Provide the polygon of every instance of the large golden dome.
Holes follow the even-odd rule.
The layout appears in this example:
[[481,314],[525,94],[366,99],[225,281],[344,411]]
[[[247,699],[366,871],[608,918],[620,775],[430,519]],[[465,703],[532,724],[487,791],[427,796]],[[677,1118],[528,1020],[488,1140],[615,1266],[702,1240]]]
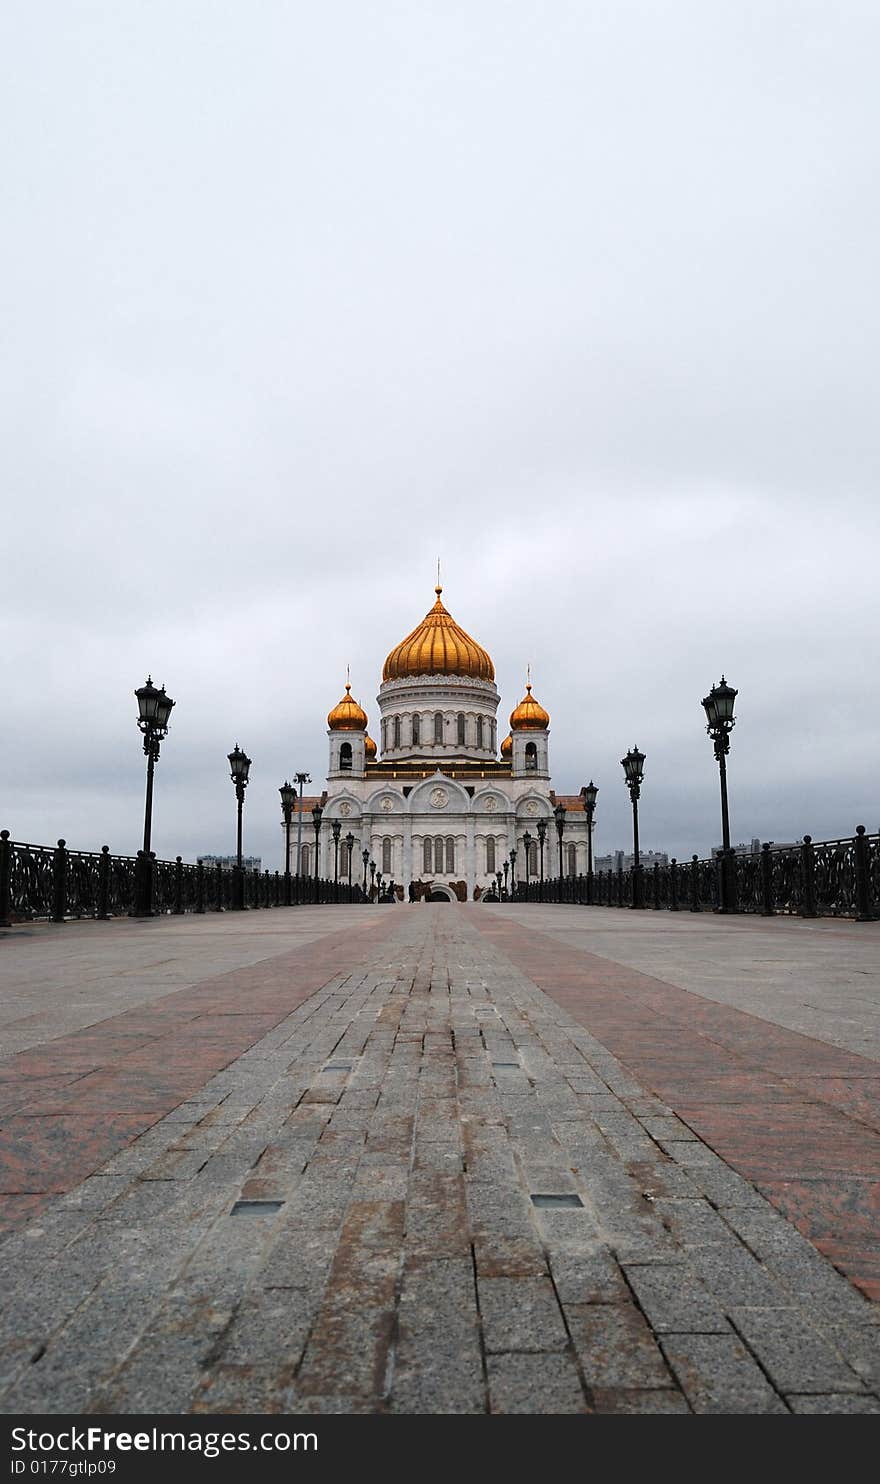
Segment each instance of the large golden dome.
[[510,715],[510,724],[511,730],[545,730],[549,728],[550,720],[549,714],[532,695],[532,688],[530,682],[526,687],[526,694]]
[[345,695],[330,712],[327,717],[328,727],[333,730],[365,731],[368,723],[367,715],[357,702],[350,696],[351,686],[347,683],[345,689]]
[[457,675],[494,682],[495,675],[493,662],[487,652],[470,637],[452,618],[441,602],[442,586],[435,587],[436,602],[418,627],[390,652],[383,667],[383,681],[423,675]]

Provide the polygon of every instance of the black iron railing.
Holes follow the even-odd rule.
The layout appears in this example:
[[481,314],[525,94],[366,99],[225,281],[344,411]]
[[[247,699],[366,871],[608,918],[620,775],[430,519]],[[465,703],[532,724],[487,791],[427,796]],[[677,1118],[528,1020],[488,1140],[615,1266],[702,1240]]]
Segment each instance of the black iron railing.
[[152,853],[146,865],[142,851],[135,856],[113,856],[107,845],[99,852],[69,850],[62,838],[54,848],[10,840],[8,830],[0,832],[0,925],[43,919],[55,922],[85,918],[103,920],[135,913],[139,875],[146,868],[151,876],[149,899],[154,915],[194,913],[235,909],[241,901],[249,909],[330,903],[362,903],[367,900],[360,886],[276,872],[243,869],[240,886],[237,870],[213,865],[184,863],[179,855],[174,861],[159,861]]
[[814,843],[809,835],[796,847],[774,847],[766,843],[759,853],[748,855],[727,854],[701,861],[695,854],[689,862],[672,861],[667,865],[654,864],[652,868],[639,867],[639,883],[632,868],[595,872],[591,878],[583,875],[517,885],[513,894],[515,900],[631,908],[638,901],[646,910],[705,911],[766,915],[836,916],[871,922],[880,916],[880,834],[869,835],[861,825],[853,837]]

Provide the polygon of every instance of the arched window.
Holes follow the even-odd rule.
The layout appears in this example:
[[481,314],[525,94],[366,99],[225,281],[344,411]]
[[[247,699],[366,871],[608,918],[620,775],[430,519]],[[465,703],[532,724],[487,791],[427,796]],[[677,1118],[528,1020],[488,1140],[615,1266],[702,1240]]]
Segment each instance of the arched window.
[[478,716],[476,724],[476,744],[479,749],[483,749],[484,743],[483,738],[484,724],[482,716]]
[[443,870],[443,856],[444,842],[442,837],[435,837],[434,842],[434,848],[435,870],[439,875]]
[[426,837],[423,842],[423,868],[425,872],[430,875],[433,871],[433,843],[431,837]]
[[350,743],[344,741],[340,748],[339,765],[341,770],[352,770],[352,747]]
[[446,872],[454,872],[455,868],[455,840],[451,837],[446,838]]
[[567,846],[568,852],[568,872],[569,876],[575,876],[577,867],[576,846],[572,842]]
[[538,846],[536,841],[532,840],[529,847],[529,868],[530,874],[537,875],[539,871]]
[[457,714],[457,744],[462,746],[465,745],[466,737],[465,731],[466,723],[466,719],[464,713]]
[[420,716],[417,714],[412,716],[412,741],[414,745],[418,745],[420,742]]
[[395,716],[393,720],[393,745],[395,748],[399,748],[401,744],[401,720],[399,716]]
[[537,749],[534,742],[530,742],[526,744],[525,753],[525,764],[526,770],[537,770]]
[[300,861],[300,868],[299,875],[309,876],[310,872],[310,844],[304,843],[301,848]]
[[382,842],[382,874],[386,875],[390,874],[392,867],[392,842],[390,837],[385,837]]
[[491,836],[486,839],[486,871],[490,874],[494,874],[496,870],[496,844],[494,836]]
[[440,711],[434,714],[434,740],[435,744],[442,744],[443,740],[443,715]]
[[497,749],[497,744],[496,723],[493,719],[490,723],[490,748],[494,753]]

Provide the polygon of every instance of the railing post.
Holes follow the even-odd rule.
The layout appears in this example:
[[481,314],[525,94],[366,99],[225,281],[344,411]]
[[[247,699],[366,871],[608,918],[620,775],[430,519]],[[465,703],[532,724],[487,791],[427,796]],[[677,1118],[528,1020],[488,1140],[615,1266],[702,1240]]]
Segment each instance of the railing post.
[[679,911],[678,886],[678,866],[677,859],[673,857],[670,863],[670,911]]
[[109,916],[110,860],[109,846],[105,844],[102,848],[99,870],[97,909],[96,915],[98,920],[107,920]]
[[653,868],[653,906],[654,910],[659,910],[660,906],[660,870],[659,863],[655,861]]
[[196,869],[196,898],[195,913],[202,915],[205,913],[205,891],[204,868],[203,861],[198,858]]
[[183,870],[182,857],[177,854],[175,862],[175,902],[174,911],[177,916],[183,913]]
[[617,873],[617,906],[622,908],[624,897],[623,874],[623,867],[619,863]]
[[697,854],[692,855],[690,878],[690,895],[691,899],[690,904],[690,910],[693,912],[698,912],[702,909],[699,900],[699,859]]
[[13,848],[10,841],[10,833],[7,829],[0,832],[0,927],[11,927],[11,881]]
[[870,875],[869,850],[865,826],[858,825],[854,842],[855,870],[855,887],[856,921],[874,921],[874,904],[872,898]]
[[801,851],[802,894],[799,915],[809,918],[816,917],[814,861],[814,856],[811,835],[804,835]]
[[65,848],[66,843],[63,838],[58,840],[57,847],[54,853],[53,866],[53,908],[52,921],[58,923],[64,923],[67,900],[67,852]]
[[762,912],[762,916],[774,916],[772,881],[772,863],[770,846],[769,842],[764,842],[762,846],[761,860]]
[[217,906],[216,911],[224,911],[223,898],[223,872],[221,864],[217,862],[215,869],[217,901]]

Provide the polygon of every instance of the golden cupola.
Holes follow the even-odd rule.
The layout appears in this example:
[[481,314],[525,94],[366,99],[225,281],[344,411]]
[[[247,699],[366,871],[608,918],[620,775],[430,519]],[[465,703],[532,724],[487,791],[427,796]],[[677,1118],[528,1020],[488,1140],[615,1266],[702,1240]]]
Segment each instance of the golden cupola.
[[366,713],[351,695],[351,686],[348,682],[345,687],[345,695],[329,713],[327,719],[328,726],[331,730],[342,731],[366,731],[368,720]]
[[502,759],[509,760],[512,754],[513,741],[512,736],[510,734],[501,742],[500,752]]
[[377,756],[377,745],[373,739],[367,734],[365,737],[365,758],[370,761],[374,761]]
[[510,716],[510,723],[511,731],[541,731],[549,729],[550,719],[549,714],[532,695],[532,687],[529,682],[526,687],[526,694],[512,712]]
[[429,675],[453,675],[493,682],[495,677],[494,665],[489,654],[456,623],[441,601],[442,586],[435,587],[436,602],[420,624],[390,652],[383,667],[383,681],[392,681],[410,677]]

